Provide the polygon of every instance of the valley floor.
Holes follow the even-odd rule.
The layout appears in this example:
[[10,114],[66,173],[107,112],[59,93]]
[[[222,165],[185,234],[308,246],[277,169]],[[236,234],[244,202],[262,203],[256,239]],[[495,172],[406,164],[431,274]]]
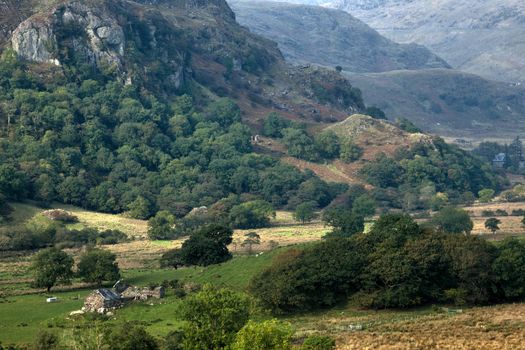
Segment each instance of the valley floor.
[[[428,307],[409,310],[385,310],[379,311],[361,310],[349,305],[327,311],[304,314],[283,318],[294,326],[299,336],[315,333],[329,334],[336,337],[339,350],[357,349],[525,349],[525,304],[511,304],[459,310],[442,307]],[[163,252],[180,245],[181,241],[151,241],[144,239],[147,228],[146,222],[113,215],[94,213],[71,207],[64,207],[79,217],[80,222],[73,225],[119,229],[134,237],[130,242],[104,247],[116,253],[125,280],[131,284],[142,286],[174,279],[186,282],[207,283],[239,290],[245,290],[252,276],[270,264],[275,255],[285,250],[288,245],[303,244],[318,240],[329,230],[320,221],[302,225],[294,222],[290,213],[279,211],[270,228],[256,231],[261,235],[263,244],[255,249],[263,254],[248,256],[240,243],[245,232],[236,230],[231,250],[235,251],[235,258],[226,263],[205,268],[158,269],[158,259]],[[0,254],[0,340],[3,344],[16,343],[30,343],[41,328],[58,331],[65,339],[72,337],[75,329],[93,330],[83,321],[69,317],[69,313],[82,307],[84,298],[94,287],[75,281],[69,286],[59,286],[48,295],[30,287],[30,277],[29,264],[32,252],[4,253]],[[129,320],[145,326],[154,336],[162,337],[181,324],[177,314],[181,300],[168,292],[168,297],[159,301],[133,304],[117,311],[109,323],[119,324]],[[509,236],[522,236],[525,232],[517,216],[502,216],[501,232],[494,236],[489,235],[483,225],[485,218],[481,216],[481,211],[501,209],[510,213],[516,209],[525,209],[525,203],[477,204],[467,208],[475,222],[474,234],[483,234],[491,239],[499,240]],[[42,217],[38,215],[41,210],[27,204],[15,204],[14,223],[38,224]],[[59,298],[58,303],[46,303],[46,297],[53,295]],[[269,250],[276,242],[281,248]],[[70,250],[72,254],[77,255],[78,251]]]

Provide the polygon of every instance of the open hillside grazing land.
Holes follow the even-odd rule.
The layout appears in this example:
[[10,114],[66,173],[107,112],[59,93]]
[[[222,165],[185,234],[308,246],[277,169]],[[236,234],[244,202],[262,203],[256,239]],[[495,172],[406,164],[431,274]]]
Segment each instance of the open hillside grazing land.
[[[282,321],[290,322],[299,338],[314,334],[330,335],[337,340],[337,349],[519,349],[525,347],[525,304],[518,304],[468,308],[433,306],[404,310],[366,310],[350,304],[329,310],[279,317]],[[231,248],[234,253],[233,260],[219,265],[174,269],[163,269],[158,266],[158,258],[169,249],[180,246],[183,240],[167,241],[151,241],[145,238],[147,221],[129,219],[119,215],[94,213],[74,207],[57,205],[56,208],[66,209],[78,216],[79,222],[71,225],[78,227],[119,228],[134,240],[127,242],[103,247],[115,253],[124,279],[134,285],[145,286],[175,279],[184,282],[214,285],[244,291],[255,274],[271,264],[273,258],[293,246],[300,247],[319,240],[330,229],[318,221],[302,224],[295,222],[290,212],[278,212],[270,227],[256,230],[261,237],[261,244],[254,247],[254,255],[248,255],[240,242],[246,231],[236,230]],[[99,321],[89,322],[70,313],[81,308],[85,298],[94,287],[76,280],[70,285],[56,287],[50,294],[31,287],[29,265],[33,252],[4,253],[0,258],[0,339],[3,344],[30,344],[41,328],[58,331],[66,342],[80,329],[85,335],[93,327],[99,327]],[[146,303],[138,302],[119,310],[104,323],[116,326],[129,321],[142,325],[154,336],[165,337],[172,328],[181,324],[177,316],[182,300],[169,290],[166,298]],[[502,209],[510,212],[514,209],[525,208],[525,203],[501,204],[479,204],[466,208],[470,212],[475,224],[473,234],[489,235],[483,225],[482,211]],[[35,225],[47,220],[41,214],[42,210],[30,204],[13,203],[13,224]],[[522,236],[525,232],[517,217],[503,216],[500,233],[490,239],[500,240],[509,235]],[[48,296],[58,297],[57,303],[45,303]],[[76,257],[81,252],[77,249],[65,250]]]

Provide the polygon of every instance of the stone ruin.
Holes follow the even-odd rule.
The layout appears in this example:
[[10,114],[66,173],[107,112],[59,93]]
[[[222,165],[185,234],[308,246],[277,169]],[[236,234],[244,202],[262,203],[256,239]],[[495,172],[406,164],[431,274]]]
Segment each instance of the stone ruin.
[[160,299],[165,297],[165,288],[161,286],[153,288],[146,287],[142,288],[127,285],[125,282],[119,280],[113,287],[113,289],[102,288],[95,290],[87,297],[86,297],[82,311],[87,312],[95,312],[105,314],[112,310],[119,308],[125,305],[126,302],[137,300]]

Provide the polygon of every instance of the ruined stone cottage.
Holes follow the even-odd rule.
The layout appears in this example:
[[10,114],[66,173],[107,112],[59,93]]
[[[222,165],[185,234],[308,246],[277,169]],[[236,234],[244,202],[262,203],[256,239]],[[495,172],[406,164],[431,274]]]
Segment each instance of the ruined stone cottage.
[[104,288],[102,288],[93,291],[85,300],[83,310],[88,312],[92,312],[105,313],[110,310],[118,308],[122,306],[122,302],[120,296],[112,290]]

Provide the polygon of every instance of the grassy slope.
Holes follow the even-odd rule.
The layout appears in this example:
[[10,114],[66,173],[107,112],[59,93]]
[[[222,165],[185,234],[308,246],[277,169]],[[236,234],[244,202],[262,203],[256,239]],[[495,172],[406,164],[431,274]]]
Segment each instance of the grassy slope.
[[[27,343],[32,341],[38,330],[61,325],[67,329],[74,325],[65,320],[69,313],[82,307],[84,297],[90,292],[92,288],[63,292],[52,292],[51,295],[59,297],[60,302],[50,304],[45,302],[45,293],[31,295],[11,296],[0,300],[0,342],[7,343]],[[192,281],[202,284],[209,283],[242,291],[246,288],[252,276],[269,265],[272,259],[278,252],[282,252],[286,248],[280,248],[275,251],[252,257],[240,256],[226,263],[205,268],[191,268],[175,270],[169,269],[145,270],[124,270],[124,279],[132,285],[146,286],[151,283],[160,283],[165,280],[178,279],[182,281]],[[127,321],[139,322],[148,328],[155,335],[164,335],[181,322],[177,320],[177,310],[180,303],[179,299],[169,295],[166,299],[155,301],[152,307],[149,302],[145,303],[136,303],[117,311],[117,319],[111,322],[117,324]]]

